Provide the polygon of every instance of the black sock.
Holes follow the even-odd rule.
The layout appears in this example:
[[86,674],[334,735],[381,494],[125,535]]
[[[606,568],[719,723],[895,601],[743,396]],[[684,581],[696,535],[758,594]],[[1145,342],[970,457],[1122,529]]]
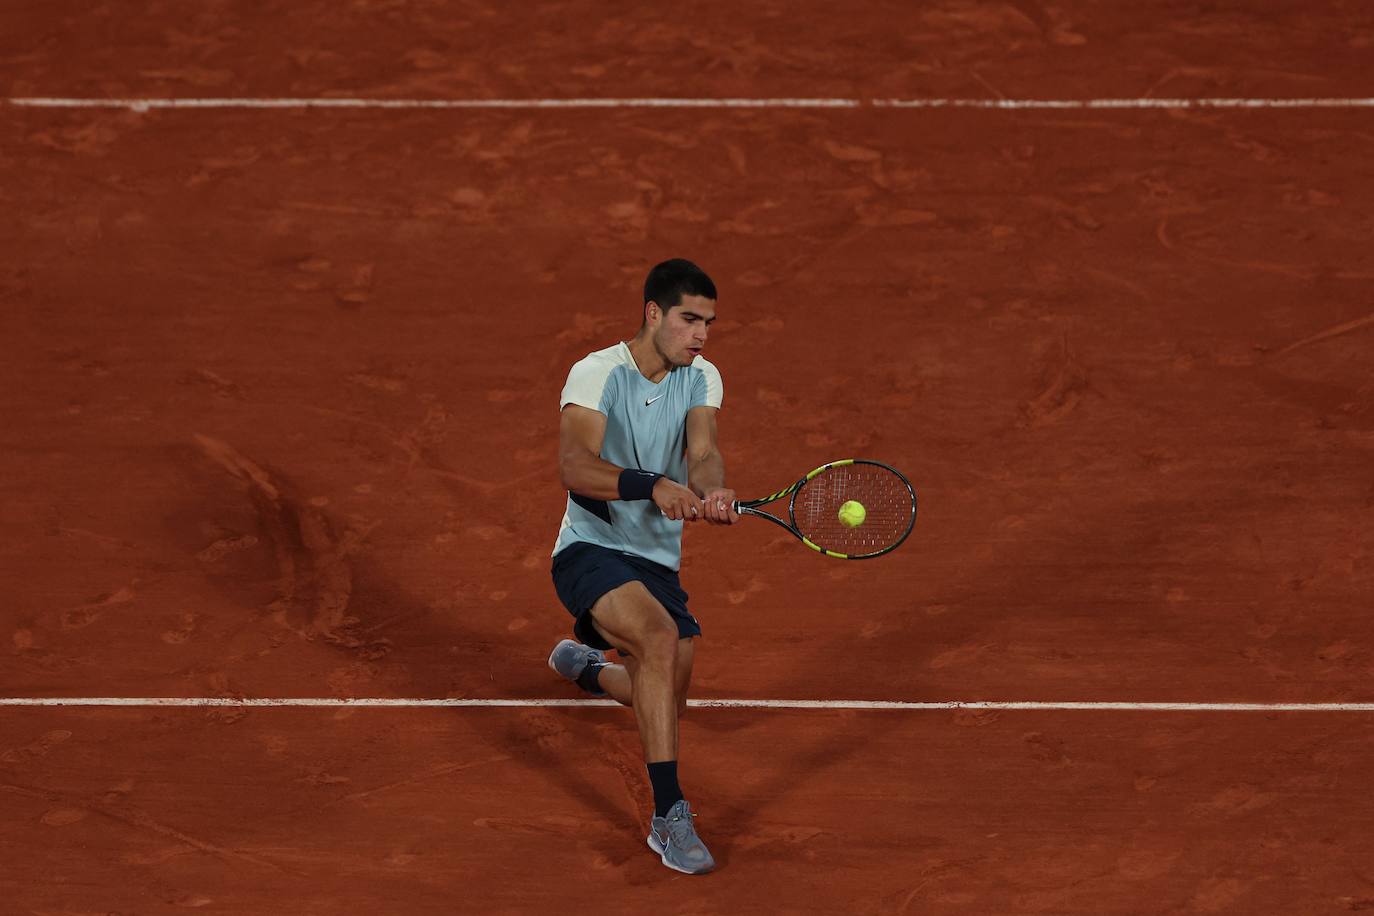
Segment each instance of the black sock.
[[674,804],[683,797],[677,776],[677,760],[648,763],[647,768],[653,790],[656,816],[665,817]]
[[588,663],[575,681],[583,689],[591,693],[598,694],[603,692],[599,685],[599,678],[600,672],[606,665],[604,664]]

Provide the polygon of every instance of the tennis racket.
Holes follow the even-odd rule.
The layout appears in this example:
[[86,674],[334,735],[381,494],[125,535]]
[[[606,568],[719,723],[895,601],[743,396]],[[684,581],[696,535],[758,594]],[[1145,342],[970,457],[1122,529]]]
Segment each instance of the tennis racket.
[[[867,559],[887,554],[900,545],[913,529],[917,513],[917,496],[907,479],[897,470],[883,463],[861,459],[845,459],[831,462],[813,470],[787,488],[762,499],[734,502],[736,513],[763,518],[787,530],[807,546],[827,556],[840,559]],[[840,520],[840,507],[850,501],[860,502],[867,514],[862,523],[851,527]],[[787,520],[769,513],[757,508],[787,497]]]

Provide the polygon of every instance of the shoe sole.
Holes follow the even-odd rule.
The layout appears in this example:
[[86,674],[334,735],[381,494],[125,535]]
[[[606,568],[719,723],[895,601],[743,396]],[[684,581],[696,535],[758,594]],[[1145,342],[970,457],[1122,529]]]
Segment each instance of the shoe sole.
[[558,652],[562,645],[561,641],[552,651],[547,662],[549,668],[561,677],[563,676],[559,673],[554,663],[554,657]]
[[669,862],[666,856],[664,847],[661,846],[656,839],[655,835],[651,833],[647,839],[648,847],[660,856],[662,864],[669,868],[684,874],[692,875],[708,873],[713,870],[715,866],[714,861],[710,867],[693,871]]

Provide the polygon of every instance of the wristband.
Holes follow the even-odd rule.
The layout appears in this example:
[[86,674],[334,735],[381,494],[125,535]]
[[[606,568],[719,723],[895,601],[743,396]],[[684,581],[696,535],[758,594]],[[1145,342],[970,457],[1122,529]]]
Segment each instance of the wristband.
[[624,500],[642,500],[651,498],[655,484],[664,475],[638,469],[625,468],[620,474],[618,482],[619,499]]

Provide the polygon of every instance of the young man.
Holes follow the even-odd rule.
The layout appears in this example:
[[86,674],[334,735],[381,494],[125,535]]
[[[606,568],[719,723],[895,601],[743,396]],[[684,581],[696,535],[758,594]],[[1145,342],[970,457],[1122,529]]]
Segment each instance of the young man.
[[[654,266],[646,279],[641,327],[634,338],[588,355],[572,367],[561,396],[560,474],[569,499],[553,555],[552,572],[557,595],[574,617],[574,640],[561,641],[549,658],[549,666],[593,695],[606,695],[634,709],[656,805],[648,841],[667,866],[692,875],[709,871],[715,862],[693,828],[692,813],[677,781],[678,718],[685,710],[696,638],[701,632],[679,583],[682,524],[703,520],[712,524],[734,524],[734,491],[724,487],[724,465],[717,443],[716,415],[723,393],[719,372],[700,355],[715,317],[716,289],[709,277],[690,261],[675,259]],[[625,664],[608,664],[604,652],[614,647]]]

